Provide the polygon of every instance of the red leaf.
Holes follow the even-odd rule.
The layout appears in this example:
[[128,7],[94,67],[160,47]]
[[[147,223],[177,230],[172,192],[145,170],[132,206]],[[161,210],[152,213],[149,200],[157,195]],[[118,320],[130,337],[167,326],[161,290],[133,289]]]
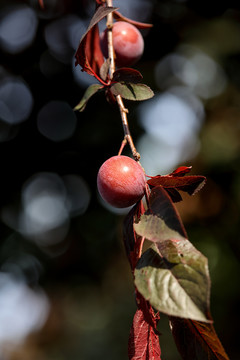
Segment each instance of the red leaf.
[[183,176],[191,171],[192,167],[180,166],[182,167],[179,167],[170,174],[168,175],[175,176]]
[[139,307],[136,312],[133,321],[132,327],[131,327],[128,345],[128,352],[129,360],[161,360],[161,351],[159,341],[158,332],[156,329],[157,323],[159,320],[159,316],[155,314],[150,304],[139,294],[137,294],[138,299],[139,303]]
[[170,318],[170,322],[172,333],[178,349],[183,359],[188,360],[196,359],[207,360],[229,360],[229,359],[217,335],[212,323],[204,323],[185,319],[175,318]]
[[182,201],[182,198],[180,194],[177,190],[173,188],[170,188],[166,189],[165,187],[166,192],[168,193],[171,198],[173,202],[178,202]]
[[100,46],[99,36],[98,23],[102,19],[117,8],[111,7],[104,7],[100,5],[97,9],[91,20],[87,30],[80,40],[80,43],[76,52],[75,55],[76,60],[75,65],[79,64],[82,68],[82,71],[84,71],[91,75],[95,76],[99,80],[101,81],[100,76],[100,68],[104,62],[104,58]]
[[139,22],[132,20],[124,16],[119,12],[118,11],[114,11],[113,15],[116,20],[119,21],[125,21],[129,23],[130,23],[136,27],[140,29],[144,29],[153,27],[153,25],[151,24]]
[[[191,169],[191,167],[186,167],[182,166],[177,169],[169,175],[162,175],[164,176],[159,175],[150,178],[147,182],[151,187],[161,186],[165,188],[168,192],[172,199],[172,200],[176,202],[182,199],[178,191],[186,192],[190,195],[194,195],[205,185],[206,179],[204,176],[194,175],[196,176],[185,176]],[[176,191],[171,191],[174,189]]]
[[104,59],[100,48],[99,37],[99,33],[98,26],[94,25],[88,32],[81,42],[79,46],[75,55],[76,61],[75,65],[79,64],[82,68],[82,71],[84,71],[91,75],[95,76],[95,75],[100,73],[100,69],[103,63],[104,63]]
[[43,0],[39,0],[39,4],[42,9],[44,9],[44,4]]

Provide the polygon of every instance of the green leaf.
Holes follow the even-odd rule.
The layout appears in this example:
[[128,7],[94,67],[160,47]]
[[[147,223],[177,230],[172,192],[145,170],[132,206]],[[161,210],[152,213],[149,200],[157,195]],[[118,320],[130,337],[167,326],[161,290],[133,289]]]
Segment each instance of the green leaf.
[[146,214],[141,216],[141,219],[139,223],[134,224],[134,229],[138,235],[145,237],[149,240],[155,242],[160,242],[171,239],[178,240],[184,240],[185,238],[179,234],[180,233],[168,227],[164,221],[162,219],[155,215],[146,215]]
[[[143,254],[138,263],[135,272],[135,284],[138,290],[150,303],[155,309],[172,316],[207,322],[208,320],[206,315],[209,311],[209,301],[210,285],[207,259],[198,251],[194,247],[187,239],[180,239],[180,234],[177,240],[175,235],[173,240],[162,240],[169,236],[166,234],[171,234],[171,229],[167,229],[167,224],[158,226],[164,229],[165,236],[160,235],[159,242]],[[141,236],[144,233],[136,231]],[[158,222],[163,222],[159,217]]]
[[149,209],[141,216],[139,221],[134,224],[134,229],[138,235],[143,237],[155,243],[152,247],[143,254],[138,263],[135,272],[135,283],[138,290],[144,298],[150,301],[150,304],[158,310],[171,316],[207,322],[209,317],[210,280],[209,275],[207,258],[200,253],[188,240],[180,218],[169,196],[160,185],[152,190],[149,200]]
[[103,88],[103,86],[99,84],[93,84],[89,86],[85,92],[80,102],[74,107],[74,111],[78,110],[78,111],[82,112],[85,108],[88,101],[94,94]]
[[144,84],[128,83],[123,82],[119,82],[117,83],[112,85],[111,87],[111,91],[115,96],[120,95],[125,99],[129,100],[138,101],[146,100],[154,96],[153,92],[148,86]]
[[107,61],[106,59],[100,69],[100,73],[101,79],[105,81],[107,80],[110,66],[110,58],[107,59]]

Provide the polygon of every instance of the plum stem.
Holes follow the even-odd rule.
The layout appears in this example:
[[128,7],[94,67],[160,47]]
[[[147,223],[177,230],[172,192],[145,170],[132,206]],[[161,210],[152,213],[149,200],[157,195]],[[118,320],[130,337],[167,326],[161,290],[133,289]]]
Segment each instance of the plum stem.
[[[135,160],[138,161],[140,160],[140,155],[137,151],[132,138],[130,131],[127,117],[128,109],[125,108],[121,95],[117,95],[116,98],[118,105],[120,111],[123,128],[124,134],[124,140],[127,141],[130,147],[132,153]],[[112,30],[113,26],[113,16],[112,12],[107,15],[107,24],[108,52],[110,60],[110,66],[109,73],[111,80],[113,76],[113,75],[115,71],[115,61],[114,57],[113,38]],[[112,1],[113,0],[106,0],[106,3],[108,7],[112,7],[113,6]]]

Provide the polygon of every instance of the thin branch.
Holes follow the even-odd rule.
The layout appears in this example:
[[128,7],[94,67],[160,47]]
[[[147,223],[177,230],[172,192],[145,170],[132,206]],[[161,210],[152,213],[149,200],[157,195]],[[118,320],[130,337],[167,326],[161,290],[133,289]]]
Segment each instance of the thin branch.
[[[132,152],[133,156],[137,162],[138,161],[140,160],[140,155],[137,151],[134,144],[130,131],[128,123],[127,116],[128,111],[125,107],[121,96],[119,94],[116,98],[119,108],[121,116],[124,133],[124,139],[128,142]],[[114,57],[113,40],[112,30],[113,26],[113,14],[111,13],[107,15],[108,42],[108,55],[110,59],[110,68],[109,72],[110,74],[110,78],[112,78],[115,71],[115,61]],[[106,3],[108,7],[112,7],[113,6],[112,1],[113,0],[106,0]]]

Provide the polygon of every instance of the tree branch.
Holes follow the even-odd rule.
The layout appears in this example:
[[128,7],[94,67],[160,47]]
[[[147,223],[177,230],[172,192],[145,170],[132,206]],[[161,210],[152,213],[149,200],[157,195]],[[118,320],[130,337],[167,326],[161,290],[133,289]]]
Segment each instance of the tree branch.
[[[125,107],[121,96],[117,94],[116,98],[119,108],[121,116],[124,134],[124,138],[128,143],[131,149],[133,156],[136,161],[140,161],[140,155],[137,151],[134,144],[130,131],[128,123],[127,115],[128,111]],[[112,30],[113,26],[113,14],[111,13],[107,15],[108,43],[108,55],[110,59],[110,67],[109,72],[111,79],[113,76],[114,71],[115,73],[115,61],[114,57],[113,38]],[[106,3],[108,7],[112,7],[113,6],[112,1],[113,0],[106,0]]]

